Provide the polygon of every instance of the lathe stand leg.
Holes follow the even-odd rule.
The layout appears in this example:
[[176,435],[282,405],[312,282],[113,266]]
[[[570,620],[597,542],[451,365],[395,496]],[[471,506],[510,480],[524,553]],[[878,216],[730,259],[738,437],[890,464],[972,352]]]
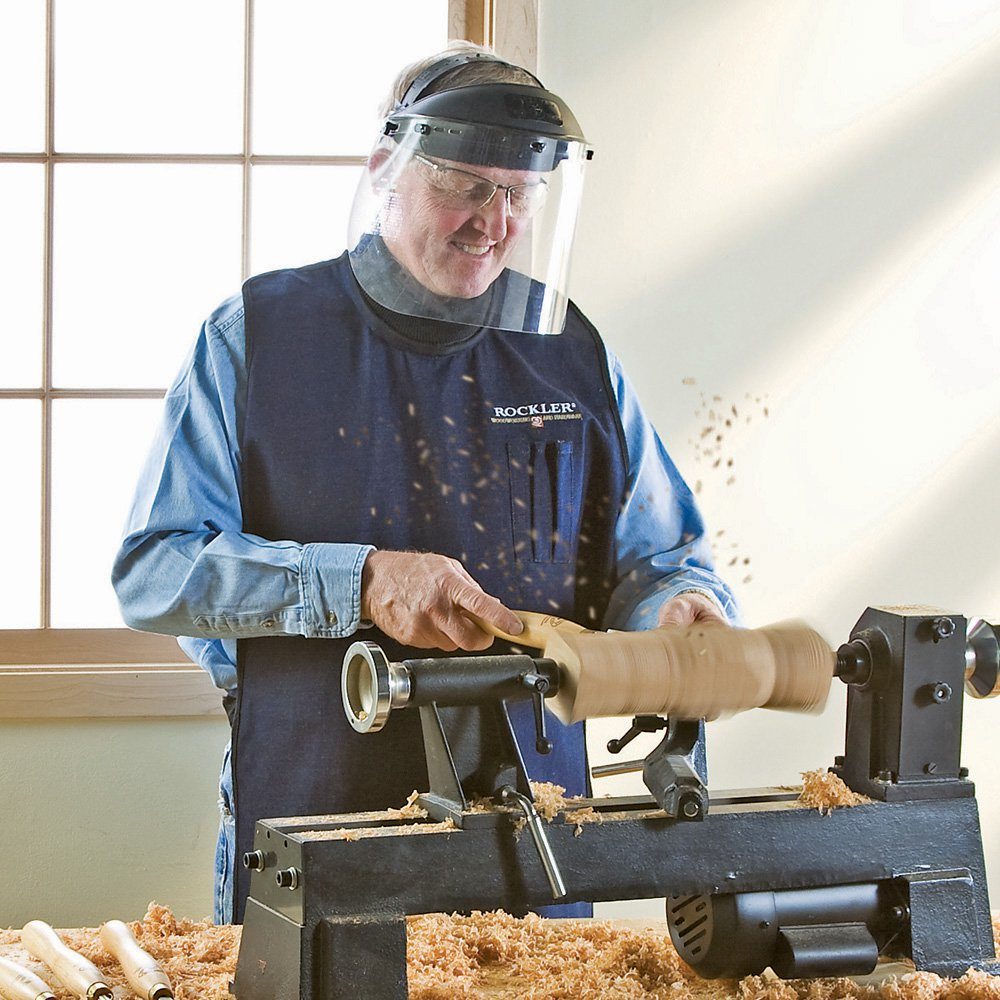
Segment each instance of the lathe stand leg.
[[406,967],[406,918],[400,917],[370,918],[328,917],[319,924],[320,962],[318,1000],[407,1000],[408,990]]
[[995,961],[989,908],[985,884],[976,885],[967,869],[933,871],[903,876],[909,887],[911,954],[917,969],[931,971],[946,977],[959,978],[969,967],[986,968],[994,974],[1000,973],[1000,965]]

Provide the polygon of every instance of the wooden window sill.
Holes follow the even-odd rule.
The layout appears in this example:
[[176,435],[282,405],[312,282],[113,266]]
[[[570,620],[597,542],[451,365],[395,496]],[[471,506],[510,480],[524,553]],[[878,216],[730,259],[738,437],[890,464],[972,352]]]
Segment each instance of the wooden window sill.
[[78,665],[0,667],[0,720],[56,718],[99,718],[225,716],[222,706],[222,695],[204,671],[193,665],[158,664],[134,666],[86,664]]
[[0,719],[170,717],[223,716],[222,695],[202,669],[188,661],[172,637],[140,633],[125,629],[61,630],[0,630]]

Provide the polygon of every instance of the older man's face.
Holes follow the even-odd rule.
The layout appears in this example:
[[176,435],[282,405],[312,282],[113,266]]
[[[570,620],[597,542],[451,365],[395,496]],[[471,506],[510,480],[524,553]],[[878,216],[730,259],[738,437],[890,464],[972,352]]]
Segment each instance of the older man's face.
[[[525,197],[533,203],[544,199],[544,181],[537,173],[477,166],[421,157],[413,160],[397,180],[383,224],[382,236],[392,253],[423,286],[439,296],[472,298],[484,293],[503,270],[517,242],[528,228],[531,211],[524,203]],[[519,186],[511,196],[517,210],[509,212],[507,191],[499,187],[485,206],[478,203],[489,194],[489,184],[477,183],[476,178],[507,186]]]

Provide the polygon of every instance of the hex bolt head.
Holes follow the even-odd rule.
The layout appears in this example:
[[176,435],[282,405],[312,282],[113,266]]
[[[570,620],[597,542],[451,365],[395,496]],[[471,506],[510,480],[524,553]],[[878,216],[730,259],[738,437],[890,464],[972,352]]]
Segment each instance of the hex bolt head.
[[689,791],[681,795],[679,802],[677,804],[677,812],[680,818],[687,820],[694,820],[701,819],[704,814],[704,809],[703,804],[699,796],[693,792]]

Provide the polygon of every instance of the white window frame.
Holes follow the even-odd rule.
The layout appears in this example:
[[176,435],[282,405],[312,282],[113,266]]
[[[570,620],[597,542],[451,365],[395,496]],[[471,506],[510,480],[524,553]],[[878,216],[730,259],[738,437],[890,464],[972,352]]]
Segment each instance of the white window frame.
[[[255,164],[363,166],[363,156],[288,156],[251,154],[254,0],[245,0],[242,153],[233,154],[176,155],[55,152],[54,144],[54,0],[46,0],[45,151],[0,153],[0,163],[35,163],[44,165],[43,255],[42,384],[37,388],[6,388],[0,385],[0,400],[32,399],[41,401],[41,546],[40,627],[36,629],[0,629],[0,719],[95,717],[222,715],[220,696],[203,670],[188,661],[172,637],[121,629],[59,629],[51,627],[52,460],[52,401],[62,399],[159,399],[166,389],[65,389],[52,384],[53,222],[54,168],[58,163],[112,163],[233,164],[242,166],[242,276],[249,277],[251,172]],[[499,55],[535,71],[537,59],[538,0],[448,0],[448,36],[490,45]]]

